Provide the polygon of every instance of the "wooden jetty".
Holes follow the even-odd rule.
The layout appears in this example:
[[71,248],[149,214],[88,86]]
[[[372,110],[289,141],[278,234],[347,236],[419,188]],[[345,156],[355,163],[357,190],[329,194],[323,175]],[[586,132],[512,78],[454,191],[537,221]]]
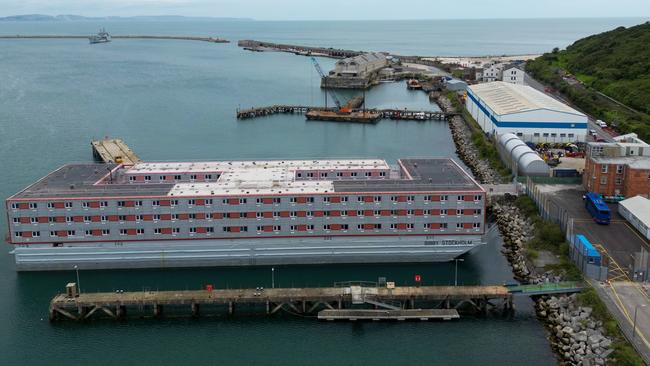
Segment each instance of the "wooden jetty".
[[[176,40],[199,41],[214,43],[229,43],[230,41],[216,37],[179,36],[149,35],[112,35],[111,39],[141,39],[164,40]],[[90,36],[82,35],[0,35],[0,39],[88,39]]]
[[104,162],[105,163],[112,163],[132,165],[141,161],[141,159],[120,139],[114,139],[104,138],[104,139],[92,141],[91,144],[93,151],[93,155],[96,159]]
[[310,109],[305,115],[307,120],[329,121],[338,122],[348,122],[371,123],[375,123],[382,118],[382,114],[376,111],[358,110],[353,110],[350,112],[343,113],[339,111]]
[[352,283],[344,286],[320,288],[214,289],[210,286],[201,290],[86,293],[77,294],[77,284],[69,283],[66,287],[66,293],[56,295],[50,302],[48,318],[52,321],[59,319],[84,320],[96,317],[124,318],[128,315],[144,317],[159,317],[164,314],[163,309],[171,314],[180,311],[187,315],[233,315],[238,307],[245,309],[257,308],[270,315],[283,311],[293,314],[312,316],[318,314],[320,319],[405,319],[453,319],[458,317],[458,311],[486,313],[490,310],[512,310],[512,295],[506,286],[412,286],[394,287],[364,286]]
[[[345,114],[340,113],[334,108],[327,108],[307,106],[289,105],[272,105],[274,106],[258,107],[254,108],[237,110],[237,119],[241,120],[268,116],[276,114],[306,114],[309,119],[310,112],[315,111],[324,116],[332,116],[333,118],[324,120],[331,120],[340,121],[344,119]],[[353,113],[364,113],[373,116],[371,122],[375,122],[380,119],[409,120],[415,121],[434,120],[447,121],[452,117],[459,113],[447,113],[439,111],[421,111],[401,109],[368,109],[362,110],[354,108]]]

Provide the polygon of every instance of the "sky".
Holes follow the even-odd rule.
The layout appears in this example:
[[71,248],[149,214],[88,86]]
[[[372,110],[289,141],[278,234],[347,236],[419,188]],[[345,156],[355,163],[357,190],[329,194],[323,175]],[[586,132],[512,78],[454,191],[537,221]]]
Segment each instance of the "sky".
[[70,14],[89,16],[179,15],[190,16],[231,17],[253,18],[259,20],[381,20],[404,19],[456,19],[501,18],[612,17],[650,17],[650,0],[455,0],[409,0],[405,1],[385,0],[0,0],[0,16],[24,14],[45,14],[49,15]]

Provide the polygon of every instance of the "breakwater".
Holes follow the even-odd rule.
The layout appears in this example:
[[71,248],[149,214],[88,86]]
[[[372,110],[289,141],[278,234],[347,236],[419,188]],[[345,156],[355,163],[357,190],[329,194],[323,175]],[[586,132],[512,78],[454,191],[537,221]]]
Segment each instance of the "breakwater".
[[[216,37],[207,37],[185,36],[175,36],[153,35],[112,35],[111,39],[140,39],[163,40],[176,40],[199,41],[214,43],[229,43],[230,41]],[[88,39],[88,36],[80,35],[0,35],[0,39]]]
[[[311,111],[338,112],[336,108],[329,108],[305,106],[279,105],[258,107],[247,109],[238,109],[236,115],[238,119],[246,119],[262,117],[277,114],[306,114]],[[457,115],[451,112],[427,111],[422,111],[402,109],[366,109],[365,112],[370,113],[379,114],[380,118],[399,120],[435,120],[446,121]],[[362,110],[355,109],[353,112],[362,112]]]
[[342,58],[353,57],[365,53],[364,51],[359,51],[342,49],[321,47],[303,46],[298,45],[284,44],[251,40],[238,40],[238,46],[251,51],[276,51],[293,53],[293,54],[309,56],[309,55],[320,56],[335,58]]

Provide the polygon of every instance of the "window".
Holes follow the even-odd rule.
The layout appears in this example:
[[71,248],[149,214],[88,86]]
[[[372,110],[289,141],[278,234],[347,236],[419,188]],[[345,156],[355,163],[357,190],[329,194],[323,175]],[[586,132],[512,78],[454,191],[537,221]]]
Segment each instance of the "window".
[[178,220],[178,214],[171,214],[171,220],[173,221]]
[[362,224],[357,224],[357,229],[361,231],[365,230],[364,229],[364,225]]
[[307,230],[312,231],[314,230],[314,225],[310,225],[312,224],[308,225],[307,226]]
[[295,211],[291,211],[290,213],[290,217],[293,218],[295,218],[297,216],[297,212]]
[[481,223],[476,222],[474,223],[473,224],[473,228],[479,228],[481,227]]
[[135,218],[136,221],[142,221],[143,219],[143,215],[136,215]]
[[618,174],[622,174],[623,172],[623,165],[617,165],[616,168],[616,173]]
[[372,175],[372,173],[370,172],[366,172],[364,173],[365,177],[371,177]]
[[16,217],[13,218],[13,223],[16,224],[20,224],[20,218]]
[[256,212],[256,218],[259,219],[263,218],[264,216],[263,217],[263,212]]
[[134,176],[129,176],[129,181],[132,182],[136,181],[136,177]]
[[39,223],[38,222],[38,218],[36,217],[30,217],[30,223],[35,224]]
[[441,195],[440,197],[440,201],[446,201],[448,200],[448,196],[446,195]]
[[458,201],[462,201],[464,200],[464,196],[460,195],[458,195],[457,198]]
[[390,225],[390,229],[392,230],[396,230],[397,229],[397,225],[395,223],[391,223]]
[[329,203],[331,202],[331,198],[329,197],[323,197],[323,202],[325,203]]
[[297,201],[296,197],[290,197],[289,201],[290,201],[291,204],[295,204]]
[[412,216],[414,214],[414,210],[407,210],[407,216]]
[[557,138],[557,133],[551,133],[551,137],[555,138],[556,136]]
[[245,204],[247,203],[247,199],[245,198],[239,198],[239,204]]
[[91,222],[91,216],[84,216],[83,219],[85,223],[87,223]]
[[33,238],[37,238],[40,237],[40,231],[32,231],[32,236]]
[[447,215],[447,209],[441,209],[440,211],[440,215],[442,216]]
[[74,230],[68,230],[67,233],[68,236],[74,236],[76,235],[76,231]]
[[213,199],[205,199],[205,205],[209,205],[208,206],[213,204]]
[[482,213],[482,209],[475,209],[474,211],[474,215],[481,215]]
[[206,229],[206,233],[214,233],[214,228],[212,227],[207,227]]
[[125,201],[118,201],[117,204],[118,207],[125,207]]
[[566,133],[560,133],[560,137],[563,138],[567,137],[566,136]]
[[277,232],[280,231],[281,231],[281,226],[279,225],[274,225],[273,227],[273,231]]
[[147,182],[151,181],[152,177],[150,175],[146,175],[144,178],[144,181]]
[[172,231],[173,234],[177,234],[180,233],[180,228],[173,228]]
[[431,229],[431,223],[425,223],[424,225],[424,229]]
[[54,217],[48,217],[48,222],[50,223],[54,223],[56,220],[56,218]]
[[137,207],[141,207],[143,203],[143,201],[139,200],[135,201],[134,202],[134,206]]
[[549,137],[549,133],[543,133],[543,137]]
[[568,136],[570,138],[574,138],[575,136],[575,134],[571,133],[569,133]]
[[342,224],[341,227],[342,230],[347,230],[349,229],[349,225],[347,224]]
[[456,211],[456,215],[459,216],[464,214],[464,209],[457,209]]
[[106,222],[107,220],[107,216],[101,216],[100,219],[102,222]]
[[379,171],[379,175],[380,177],[384,177],[386,176],[386,172],[382,171],[380,173]]
[[307,211],[306,213],[306,217],[313,217],[313,211]]
[[340,213],[341,216],[343,217],[347,217],[348,215],[348,211],[346,210],[342,210]]
[[327,172],[321,172],[320,175],[321,178],[327,178],[328,174]]
[[363,196],[357,196],[357,201],[361,203],[365,202],[364,201],[364,200]]
[[85,236],[92,236],[92,230],[85,230]]
[[364,212],[362,210],[358,210],[356,211],[357,215],[358,216],[362,217],[364,216]]
[[374,228],[375,230],[379,230],[382,229],[382,224],[374,224]]
[[195,205],[196,204],[196,200],[194,199],[189,199],[188,201],[188,205],[191,206]]
[[65,205],[64,203],[65,208],[71,208],[73,207],[73,203],[71,202],[65,202]]
[[431,195],[427,195],[423,197],[424,202],[427,203],[431,201],[432,201],[432,197]]
[[280,212],[274,211],[272,214],[273,218],[276,219],[280,217]]
[[407,229],[410,230],[412,230],[414,228],[414,224],[412,223],[408,223],[407,225]]
[[195,213],[192,213],[188,214],[188,216],[189,220],[193,220],[196,219],[196,215]]
[[155,221],[159,221],[161,219],[161,215],[157,214],[153,215],[153,220]]
[[126,215],[119,215],[118,218],[119,221],[121,222],[126,221]]
[[104,208],[108,206],[108,202],[106,201],[101,201],[100,204],[100,208]]
[[330,211],[323,211],[323,216],[326,217],[330,217],[331,214]]
[[194,234],[196,233],[196,229],[195,227],[191,227],[190,229],[189,227],[189,232],[190,234]]
[[533,136],[535,137],[539,137],[540,135],[540,133],[534,133]]
[[306,201],[308,202],[306,203],[314,203],[314,197],[307,197]]
[[177,200],[171,200],[170,203],[171,206],[173,207],[178,205],[179,203],[179,201]]
[[373,212],[374,216],[379,216],[381,215],[381,211],[379,210],[374,210]]
[[210,180],[212,179],[212,175],[210,174],[206,174],[205,177],[206,180]]
[[356,172],[351,172],[351,176],[353,177],[357,177],[358,173]]
[[73,221],[73,217],[71,216],[66,216],[65,220],[67,224],[68,223],[72,223]]
[[14,234],[15,237],[20,238],[24,235],[23,234],[21,231],[16,231]]
[[313,178],[314,174],[311,172],[307,172],[309,173],[306,173],[307,178]]
[[482,199],[482,195],[474,195],[474,201],[481,201]]
[[380,196],[374,196],[373,199],[375,203],[381,202],[381,198],[383,197]]
[[160,201],[158,200],[154,200],[153,202],[152,200],[152,205],[153,207],[157,207],[160,206]]
[[620,177],[616,177],[615,180],[615,184],[617,185],[621,185],[622,183],[622,178]]
[[608,165],[603,164],[602,166],[601,164],[601,173],[607,173],[608,171]]
[[327,224],[326,224],[323,226],[324,230],[329,230],[331,229],[331,225]]
[[177,181],[182,179],[181,175],[174,175],[174,180],[178,180]]
[[447,229],[448,227],[448,223],[441,223],[440,226],[441,229]]
[[261,198],[256,198],[256,204],[261,204],[263,203],[263,199]]
[[273,199],[273,204],[280,204],[281,202],[281,198],[277,197],[276,197],[274,198]]
[[343,202],[348,202],[348,199],[350,199],[346,196],[342,196],[344,197],[340,197],[342,203]]
[[32,209],[36,209],[38,207],[37,203],[29,203],[29,208]]
[[52,202],[48,202],[47,204],[47,208],[49,209],[53,209],[54,207],[54,203]]
[[57,235],[55,231],[50,231],[50,237],[56,237]]
[[189,176],[189,178],[192,182],[193,181],[197,179],[197,175],[195,174],[193,174]]
[[600,182],[601,185],[607,185],[607,177],[601,177]]
[[82,202],[82,208],[86,209],[89,208],[89,202]]
[[159,228],[155,228],[154,230],[154,234],[156,234],[157,235],[162,233],[162,230]]

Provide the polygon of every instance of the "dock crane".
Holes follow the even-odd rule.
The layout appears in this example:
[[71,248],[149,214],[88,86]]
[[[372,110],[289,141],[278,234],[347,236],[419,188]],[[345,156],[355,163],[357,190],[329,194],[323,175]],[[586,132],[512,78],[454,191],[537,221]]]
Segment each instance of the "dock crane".
[[[347,106],[343,106],[340,101],[338,97],[334,91],[327,89],[326,88],[327,93],[331,96],[335,103],[338,109],[339,114],[340,113],[349,113],[352,111]],[[326,76],[318,62],[315,57],[311,56],[311,60],[314,66],[321,78],[325,78]]]

